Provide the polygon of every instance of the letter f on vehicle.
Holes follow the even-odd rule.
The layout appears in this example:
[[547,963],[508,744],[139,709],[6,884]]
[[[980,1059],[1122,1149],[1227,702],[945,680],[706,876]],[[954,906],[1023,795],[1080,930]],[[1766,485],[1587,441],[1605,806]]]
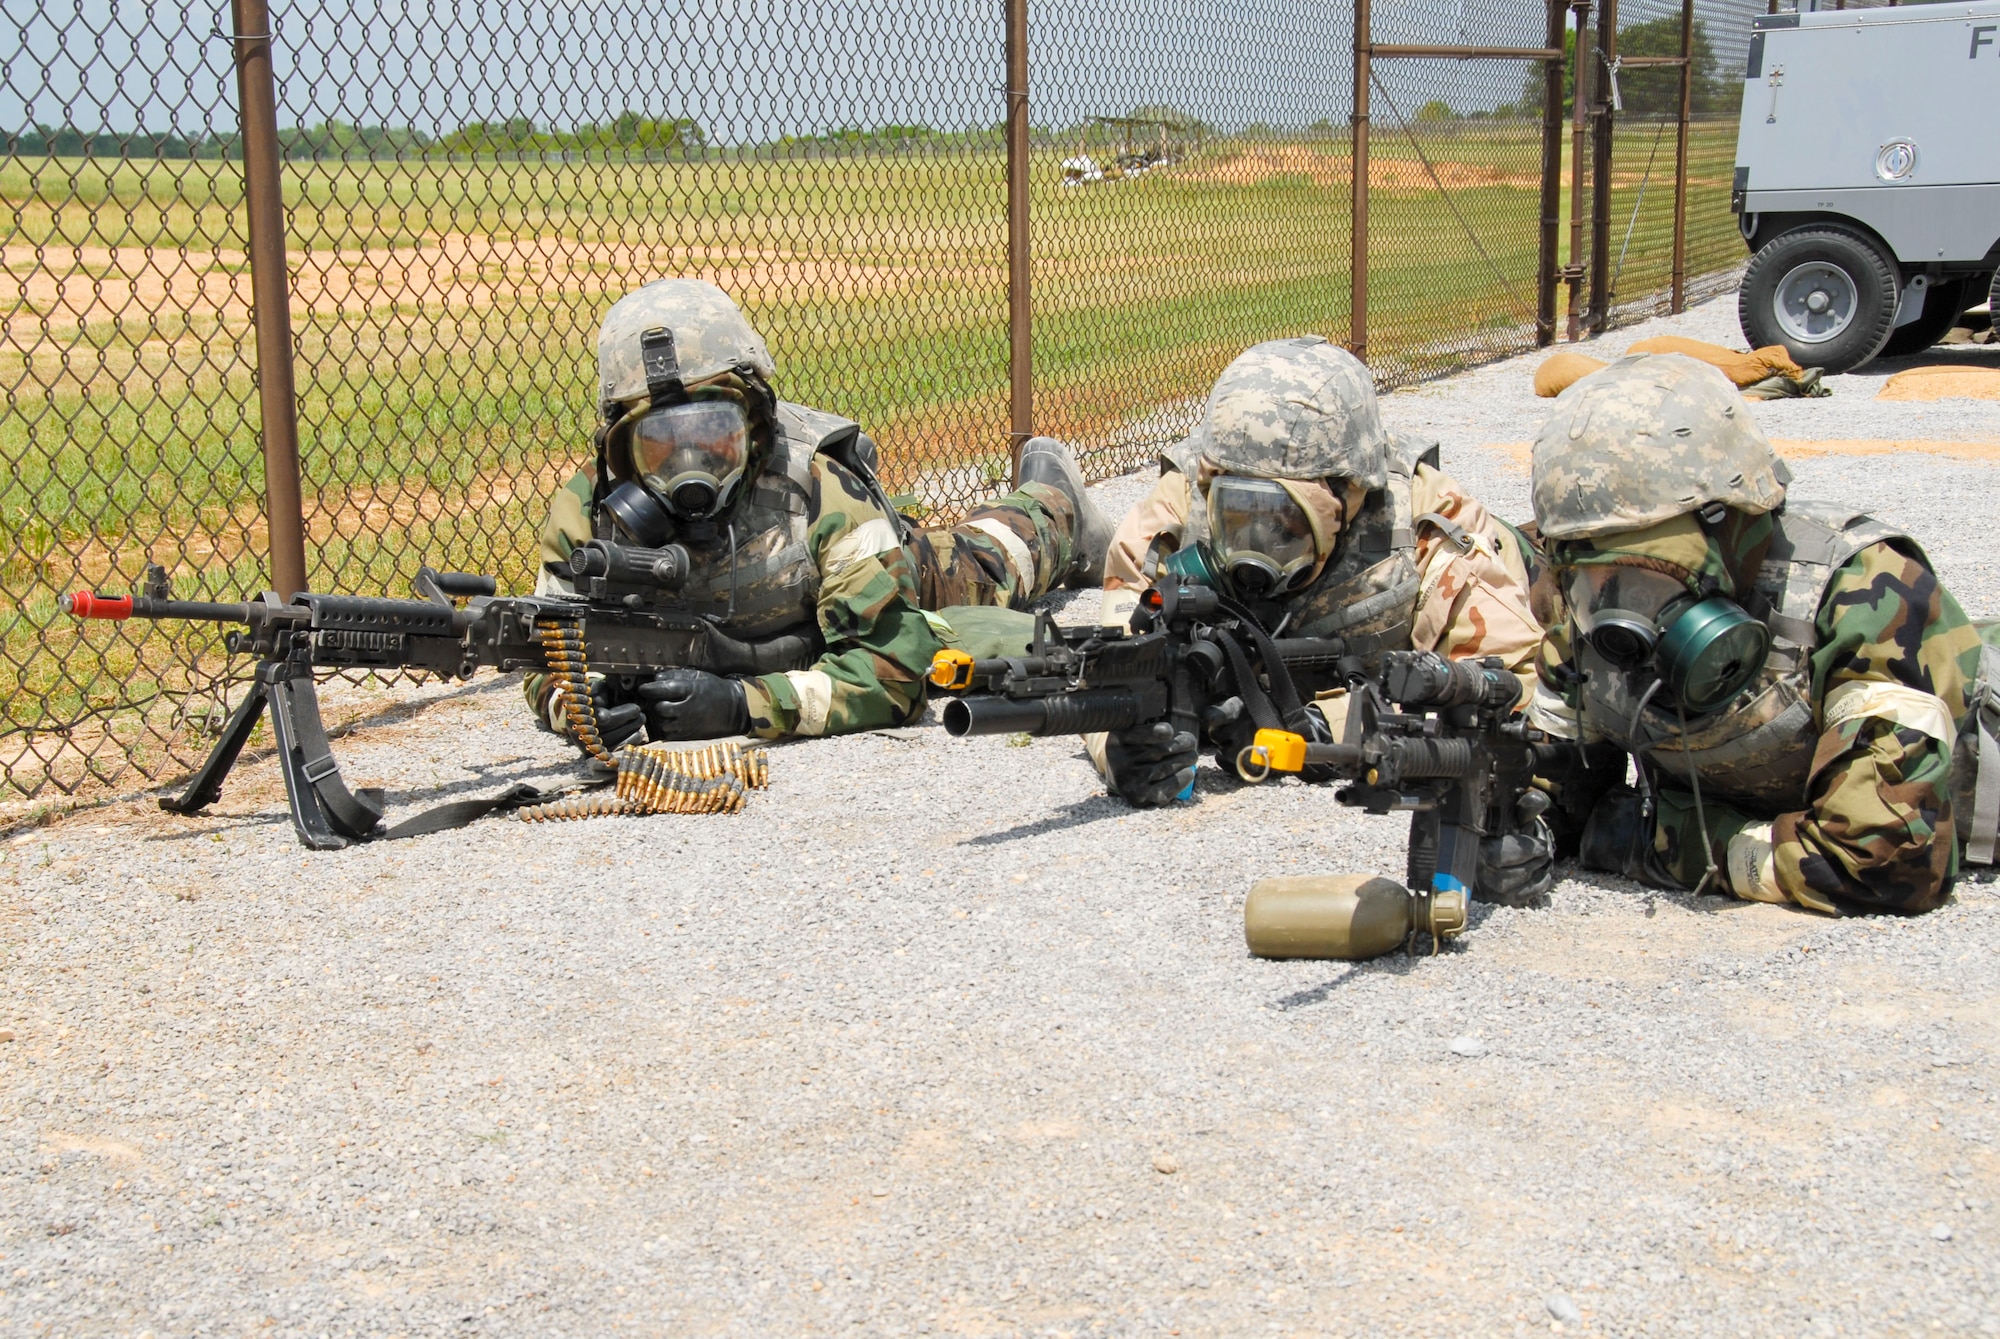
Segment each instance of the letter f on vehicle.
[[1973,28],[1969,55],[1969,59],[1977,59],[1980,48],[1995,46],[1995,33],[2000,31],[2000,26],[1992,25],[1982,25]]

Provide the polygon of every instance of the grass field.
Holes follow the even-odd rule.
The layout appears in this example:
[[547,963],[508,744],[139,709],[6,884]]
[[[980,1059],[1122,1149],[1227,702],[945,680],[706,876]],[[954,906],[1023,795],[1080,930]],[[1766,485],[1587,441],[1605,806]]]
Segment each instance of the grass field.
[[[588,449],[594,329],[608,303],[637,283],[669,272],[713,278],[741,300],[774,347],[783,395],[857,417],[880,441],[893,481],[947,515],[968,503],[1005,460],[1007,379],[1003,161],[996,152],[970,150],[929,154],[658,163],[370,162],[287,165],[286,178],[303,463],[316,586],[398,590],[421,561],[495,572],[508,589],[530,580],[533,536],[547,492]],[[150,554],[175,572],[178,593],[233,597],[261,586],[263,537],[249,297],[235,165],[214,160],[116,165],[77,159],[2,159],[0,249],[16,292],[0,354],[10,405],[0,428],[0,582],[9,597],[0,624],[0,736],[61,728],[108,707],[185,693],[202,646],[161,647],[104,627],[80,636],[56,617],[54,596],[79,581],[127,586]],[[1187,420],[1191,404],[1226,360],[1255,339],[1312,330],[1342,339],[1348,326],[1349,161],[1345,142],[1216,142],[1194,159],[1129,180],[1064,187],[1059,145],[1038,152],[1032,171],[1037,428],[1077,440],[1097,473],[1132,467]],[[1371,362],[1399,382],[1519,347],[1534,295],[1538,155],[1533,125],[1467,122],[1421,130],[1427,168],[1392,126],[1378,127],[1371,180]],[[1732,265],[1741,252],[1726,207],[1733,128],[1708,124],[1694,139],[1690,273]],[[1617,290],[1622,300],[1666,285],[1672,194],[1672,131],[1657,157]],[[1614,185],[1614,251],[1622,241],[1656,132],[1649,124],[1621,131]],[[1475,246],[1431,181],[1434,171],[1479,240]]]

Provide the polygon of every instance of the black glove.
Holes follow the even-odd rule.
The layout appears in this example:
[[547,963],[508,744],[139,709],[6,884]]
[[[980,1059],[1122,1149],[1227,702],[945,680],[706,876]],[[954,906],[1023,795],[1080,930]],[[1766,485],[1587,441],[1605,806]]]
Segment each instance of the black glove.
[[1483,902],[1513,907],[1534,907],[1546,905],[1548,893],[1554,882],[1554,862],[1552,844],[1544,832],[1516,832],[1481,839],[1474,897]]
[[1671,882],[1662,879],[1651,870],[1654,839],[1655,816],[1648,798],[1629,787],[1619,786],[1604,794],[1593,807],[1582,830],[1577,860],[1583,868],[1609,872],[1657,886],[1672,887]]
[[[1302,733],[1309,743],[1328,744],[1342,742],[1335,739],[1330,726],[1318,703],[1309,703],[1304,706],[1305,727]],[[1302,767],[1299,774],[1302,781],[1312,784],[1320,784],[1341,779],[1337,769],[1328,764],[1309,764]]]
[[1240,696],[1232,696],[1204,708],[1201,716],[1203,737],[1211,747],[1219,766],[1226,772],[1234,772],[1238,756],[1242,750],[1253,742],[1256,726],[1248,716],[1245,703]]
[[694,669],[680,668],[660,672],[638,686],[637,693],[644,705],[648,737],[653,741],[696,740],[716,738],[745,733],[749,720],[744,688],[739,681]]
[[645,709],[619,689],[616,679],[604,678],[592,682],[591,691],[600,737],[607,751],[615,754],[626,743],[636,740],[645,726]]
[[1107,778],[1113,790],[1130,803],[1144,808],[1170,803],[1192,784],[1199,756],[1199,744],[1193,732],[1176,731],[1171,721],[1160,720],[1141,724],[1110,735],[1106,749]]

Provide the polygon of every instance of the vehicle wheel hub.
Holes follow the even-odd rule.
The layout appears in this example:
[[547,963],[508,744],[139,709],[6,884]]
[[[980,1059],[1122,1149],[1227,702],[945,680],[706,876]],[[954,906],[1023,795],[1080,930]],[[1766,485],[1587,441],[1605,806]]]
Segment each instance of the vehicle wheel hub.
[[1812,261],[1795,267],[1782,278],[1774,293],[1774,318],[1787,337],[1801,344],[1820,344],[1835,339],[1851,325],[1857,313],[1858,295],[1854,280],[1839,267],[1825,261]]

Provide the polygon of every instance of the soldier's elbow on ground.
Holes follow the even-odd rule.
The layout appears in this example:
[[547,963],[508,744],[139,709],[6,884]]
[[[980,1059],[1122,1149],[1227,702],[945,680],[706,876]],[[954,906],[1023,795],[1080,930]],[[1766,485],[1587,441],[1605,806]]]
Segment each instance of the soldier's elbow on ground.
[[[1940,815],[1928,838],[1910,838],[1891,847],[1888,835],[1878,833],[1857,844],[1831,843],[1810,814],[1788,815],[1777,820],[1775,836],[1781,848],[1790,840],[1798,842],[1793,860],[1784,861],[1778,877],[1797,904],[1829,914],[1920,913],[1935,909],[1949,896],[1956,870],[1953,827],[1948,813]],[[1809,832],[1820,840],[1801,840]]]

